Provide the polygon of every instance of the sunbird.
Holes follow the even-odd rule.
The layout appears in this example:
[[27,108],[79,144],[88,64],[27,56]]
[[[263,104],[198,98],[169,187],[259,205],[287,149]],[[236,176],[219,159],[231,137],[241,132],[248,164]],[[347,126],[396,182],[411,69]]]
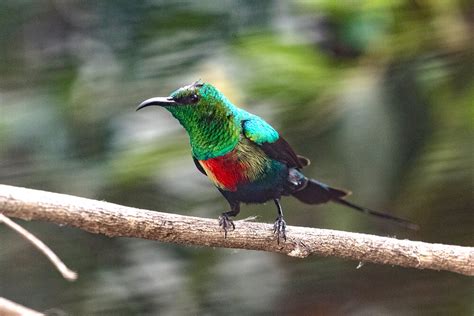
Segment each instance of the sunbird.
[[332,201],[364,213],[391,220],[411,229],[417,229],[417,225],[403,219],[354,204],[346,199],[350,192],[346,190],[335,188],[305,176],[301,170],[310,164],[309,159],[296,153],[285,139],[269,124],[265,120],[234,105],[217,89],[211,84],[198,81],[192,84],[179,88],[168,97],[155,97],[145,100],[137,107],[137,111],[149,106],[162,106],[175,117],[188,133],[194,162],[198,170],[209,178],[229,203],[230,210],[221,214],[218,220],[226,238],[228,230],[234,230],[235,226],[231,218],[239,214],[241,203],[263,203],[273,200],[279,213],[272,228],[279,244],[281,238],[286,241],[286,225],[280,200],[282,196],[292,196],[307,204],[320,204]]

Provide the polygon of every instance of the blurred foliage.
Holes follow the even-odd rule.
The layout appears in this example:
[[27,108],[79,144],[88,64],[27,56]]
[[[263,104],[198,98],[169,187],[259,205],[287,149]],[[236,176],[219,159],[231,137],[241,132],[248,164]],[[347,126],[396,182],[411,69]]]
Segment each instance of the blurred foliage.
[[[332,205],[312,207],[287,199],[284,204],[288,224],[343,229],[429,241],[472,246],[473,226],[474,143],[473,8],[469,1],[364,0],[340,2],[327,0],[293,1],[65,1],[23,1],[3,0],[0,5],[0,183],[9,184],[78,195],[150,209],[215,217],[227,207],[223,198],[193,166],[185,133],[169,115],[158,109],[134,113],[135,106],[147,97],[169,94],[173,89],[201,78],[218,86],[234,103],[266,118],[302,153],[313,160],[306,173],[331,184],[352,189],[356,202],[412,219],[423,228],[416,234]],[[0,225],[0,296],[52,314],[90,315],[165,314],[257,314],[368,315],[473,315],[472,281],[459,275],[369,265],[356,270],[356,263],[332,259],[313,258],[302,261],[265,253],[181,247],[139,240],[110,239],[65,227],[42,223],[29,223],[24,225],[53,247],[70,266],[80,272],[80,281],[70,285],[60,278],[44,258],[17,236]],[[273,205],[244,207],[241,217],[258,214],[263,222],[274,220]]]

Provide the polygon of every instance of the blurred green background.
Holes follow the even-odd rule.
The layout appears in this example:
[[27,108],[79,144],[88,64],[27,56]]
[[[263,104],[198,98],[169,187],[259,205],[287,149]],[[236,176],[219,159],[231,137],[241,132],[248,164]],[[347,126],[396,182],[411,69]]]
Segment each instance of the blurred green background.
[[[470,1],[424,1],[406,0],[380,1],[123,1],[58,1],[2,0],[0,4],[0,183],[70,194],[156,210],[216,218],[228,205],[209,181],[194,168],[185,131],[162,109],[134,112],[138,102],[153,96],[166,96],[176,88],[199,79],[216,85],[236,104],[263,117],[282,133],[298,152],[313,159],[305,173],[332,185],[353,190],[352,201],[416,221],[422,229],[415,233],[334,205],[310,206],[285,198],[283,204],[288,224],[337,229],[449,244],[473,245],[474,122],[473,49],[474,8]],[[446,272],[423,271],[368,264],[356,270],[357,263],[334,258],[314,257],[302,260],[261,252],[177,246],[149,241],[106,237],[43,222],[21,223],[54,249],[63,260],[81,275],[76,283],[65,282],[42,255],[10,230],[0,224],[0,296],[53,315],[240,315],[244,314],[329,315],[472,315],[474,311],[474,286],[471,278]],[[243,207],[240,218],[258,214],[260,221],[272,222],[276,214],[272,203]]]

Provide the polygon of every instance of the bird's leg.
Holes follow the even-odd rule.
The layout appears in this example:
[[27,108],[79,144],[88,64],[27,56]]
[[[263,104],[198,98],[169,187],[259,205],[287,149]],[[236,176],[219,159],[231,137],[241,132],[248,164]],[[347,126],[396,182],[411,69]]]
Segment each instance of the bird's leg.
[[235,217],[240,211],[240,203],[236,202],[231,203],[230,201],[231,211],[225,212],[219,217],[219,224],[223,229],[225,234],[225,238],[227,237],[227,233],[229,229],[234,230],[235,226],[233,222],[229,217]]
[[280,241],[280,238],[284,238],[282,239],[286,241],[286,222],[284,221],[282,208],[279,199],[274,199],[275,205],[277,206],[278,216],[275,221],[274,226],[274,234],[277,234],[277,242],[279,245]]

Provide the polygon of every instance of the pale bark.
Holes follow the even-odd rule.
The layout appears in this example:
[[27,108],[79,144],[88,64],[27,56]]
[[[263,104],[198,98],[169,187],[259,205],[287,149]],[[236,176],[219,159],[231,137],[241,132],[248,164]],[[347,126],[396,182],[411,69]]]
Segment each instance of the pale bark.
[[33,245],[48,258],[51,262],[62,275],[66,280],[73,281],[77,279],[77,273],[76,273],[68,268],[51,249],[35,236],[19,225],[14,222],[6,216],[0,213],[0,222],[2,222],[27,240]]
[[45,314],[43,314],[38,312],[18,304],[14,302],[8,300],[4,298],[0,297],[0,316],[40,316]]
[[224,235],[217,223],[217,219],[201,218],[139,209],[105,202],[66,195],[4,185],[0,185],[0,212],[7,216],[28,220],[42,220],[76,227],[92,233],[98,233],[113,237],[134,237],[188,245],[259,250],[280,253],[295,257],[304,258],[310,255],[331,256],[369,263],[375,263],[422,269],[444,270],[474,276],[474,248],[406,240],[356,233],[314,228],[287,226],[287,240],[277,245],[273,231],[273,226],[268,224],[242,221],[235,221],[236,229],[228,233],[228,237],[224,240]]

